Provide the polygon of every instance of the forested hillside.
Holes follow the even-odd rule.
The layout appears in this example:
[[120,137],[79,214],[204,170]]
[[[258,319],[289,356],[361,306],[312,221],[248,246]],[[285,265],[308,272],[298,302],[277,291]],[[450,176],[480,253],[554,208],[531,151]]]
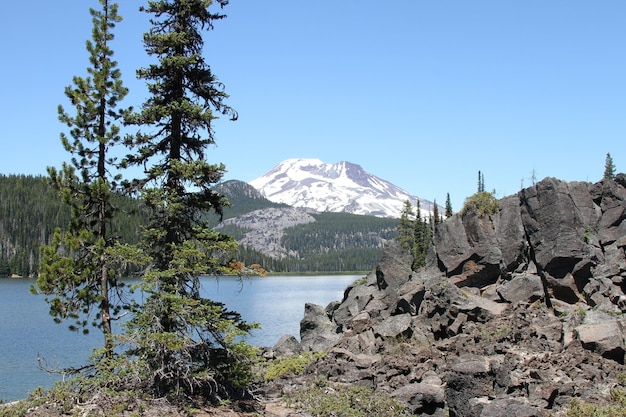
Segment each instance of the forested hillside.
[[[15,275],[20,276],[32,276],[37,274],[40,257],[40,246],[49,242],[56,227],[64,228],[68,224],[70,216],[69,209],[61,201],[55,190],[46,183],[45,176],[0,175],[0,277]],[[137,203],[133,200],[121,196],[115,199],[116,206],[120,208],[122,214],[111,221],[112,233],[120,235],[124,241],[132,243],[137,241],[141,218],[137,213]]]
[[[397,234],[398,219],[381,218],[343,213],[311,213],[316,221],[284,229],[280,243],[291,255],[279,258],[269,256],[257,248],[241,245],[236,258],[248,265],[258,263],[270,272],[305,272],[360,271],[370,270],[381,257],[383,241],[391,239]],[[46,183],[46,178],[41,176],[0,175],[0,277],[15,275],[20,276],[33,276],[37,274],[40,258],[40,246],[49,242],[56,227],[65,228],[69,221],[69,210],[61,201],[55,190]],[[239,181],[228,181],[218,186],[219,191],[227,195],[232,205],[224,209],[224,218],[231,218],[259,209],[288,207],[270,202],[248,185]],[[115,199],[121,214],[111,222],[112,232],[121,236],[124,242],[135,243],[143,218],[137,213],[139,204],[134,200],[120,196]],[[248,230],[245,226],[230,225],[219,230],[241,241]]]
[[223,219],[232,218],[255,210],[272,207],[289,207],[285,204],[275,203],[267,199],[258,191],[255,188],[244,182],[236,180],[228,180],[214,187],[216,191],[228,197],[230,205],[224,208],[223,213]]
[[[398,219],[384,218],[346,213],[310,213],[316,221],[285,228],[279,243],[289,255],[283,257],[269,256],[263,252],[264,248],[244,245],[240,246],[238,256],[245,264],[259,263],[269,271],[300,272],[370,271],[380,259],[385,241],[393,239],[397,234]],[[243,226],[227,226],[223,231],[241,239],[245,236],[247,229]]]
[[69,220],[69,211],[61,203],[55,192],[48,187],[43,177],[21,176],[8,176],[0,175],[0,276],[8,276],[12,274],[25,276],[34,274],[39,264],[39,245],[47,243],[57,225],[67,224]]

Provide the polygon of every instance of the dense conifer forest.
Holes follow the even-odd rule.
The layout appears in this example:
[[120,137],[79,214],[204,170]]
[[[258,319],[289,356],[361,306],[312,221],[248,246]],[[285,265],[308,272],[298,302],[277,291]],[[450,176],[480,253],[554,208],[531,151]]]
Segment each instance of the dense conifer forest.
[[[391,240],[397,235],[398,219],[384,218],[343,213],[324,212],[312,215],[317,221],[287,228],[280,242],[282,246],[297,254],[278,259],[267,256],[251,248],[243,246],[239,248],[238,258],[246,264],[258,263],[269,271],[291,272],[295,273],[308,272],[370,271],[382,255],[382,241]],[[245,229],[228,225],[228,233],[238,238],[243,237]]]
[[[41,176],[0,175],[0,277],[12,276],[36,276],[39,267],[40,257],[40,245],[49,244],[56,227],[65,228],[70,220],[69,208],[61,202],[59,195],[47,182],[46,178]],[[121,215],[111,221],[112,232],[120,236],[124,242],[133,243],[137,241],[142,218],[137,212],[137,202],[128,198],[117,196],[114,203],[121,209]]]
[[[382,251],[379,239],[391,240],[397,233],[398,219],[381,218],[343,213],[314,213],[315,222],[286,229],[282,244],[298,255],[279,259],[271,258],[251,248],[240,245],[236,258],[248,265],[257,263],[270,272],[312,272],[367,271],[372,269],[380,258]],[[69,208],[62,204],[59,196],[44,176],[0,175],[0,277],[15,276],[37,276],[40,259],[40,245],[49,244],[56,227],[65,228],[70,220]],[[117,195],[115,204],[121,209],[120,215],[111,222],[112,232],[121,236],[123,242],[133,243],[137,242],[140,228],[146,217],[139,214],[137,201]],[[230,217],[261,208],[281,206],[255,196],[233,193],[231,188],[229,198],[234,206],[225,208],[224,218]],[[245,233],[245,229],[234,226],[228,226],[221,231],[241,240]]]

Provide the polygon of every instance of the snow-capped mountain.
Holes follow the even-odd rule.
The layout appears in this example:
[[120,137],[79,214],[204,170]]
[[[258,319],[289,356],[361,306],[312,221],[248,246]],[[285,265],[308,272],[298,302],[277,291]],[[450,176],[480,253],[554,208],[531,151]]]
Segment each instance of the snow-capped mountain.
[[[287,159],[262,176],[248,183],[258,190],[270,201],[287,204],[294,207],[304,207],[318,211],[345,212],[382,217],[400,217],[405,201],[409,200],[414,207],[418,196],[411,195],[402,189],[363,170],[359,165],[344,161],[333,164],[325,163],[318,159]],[[432,209],[432,202],[420,199],[422,215],[427,215]]]

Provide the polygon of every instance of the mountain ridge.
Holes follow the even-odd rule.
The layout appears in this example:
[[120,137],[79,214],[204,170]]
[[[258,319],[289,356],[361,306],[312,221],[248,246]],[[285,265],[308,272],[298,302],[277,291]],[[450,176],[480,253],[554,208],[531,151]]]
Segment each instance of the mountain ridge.
[[338,271],[344,268],[355,271],[369,270],[380,256],[385,243],[396,235],[398,219],[353,214],[349,213],[317,212],[311,209],[292,207],[285,204],[273,203],[261,195],[250,184],[237,180],[229,180],[216,187],[216,191],[224,194],[231,204],[224,208],[223,220],[215,219],[215,228],[221,232],[235,237],[241,245],[237,258],[248,264],[257,263],[270,271],[310,272],[314,271]]
[[314,158],[291,158],[282,162],[263,175],[248,182],[270,201],[287,204],[293,207],[309,208],[321,212],[346,212],[356,214],[399,218],[404,204],[407,200],[414,204],[419,199],[422,217],[432,213],[434,203],[411,194],[399,187],[364,170],[360,165],[346,161],[329,164]]

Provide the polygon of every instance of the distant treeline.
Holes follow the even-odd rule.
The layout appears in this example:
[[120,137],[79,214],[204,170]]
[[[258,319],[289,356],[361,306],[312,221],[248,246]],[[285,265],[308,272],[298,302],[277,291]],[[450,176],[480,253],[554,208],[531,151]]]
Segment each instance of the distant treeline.
[[[275,259],[240,244],[236,258],[248,265],[257,263],[272,272],[370,271],[380,259],[382,252],[382,240],[392,240],[397,234],[398,219],[381,218],[343,213],[322,213],[313,215],[317,221],[286,229],[281,244],[295,255],[280,259]],[[6,175],[0,174],[0,277],[15,276],[36,276],[39,269],[41,244],[48,244],[56,227],[64,229],[70,221],[70,213],[53,187],[47,184],[45,176]],[[136,243],[145,217],[139,211],[137,201],[124,196],[115,196],[115,204],[119,209],[119,215],[111,220],[111,231],[127,243]],[[233,196],[237,201],[238,213],[255,210],[263,207],[264,200],[250,201]],[[220,230],[240,240],[246,231],[233,225]],[[249,201],[245,207],[243,201]]]
[[237,257],[243,261],[246,265],[257,263],[270,272],[305,273],[312,272],[343,272],[350,271],[359,272],[372,270],[380,259],[382,255],[382,248],[357,248],[337,251],[302,259],[297,257],[291,256],[279,259],[272,258],[253,249],[241,245]]
[[398,219],[384,218],[357,215],[346,213],[319,213],[314,215],[316,222],[299,225],[286,229],[280,244],[297,255],[277,259],[266,256],[255,250],[245,247],[239,249],[238,258],[246,264],[258,263],[269,271],[294,272],[355,271],[368,271],[373,269],[382,256],[383,244],[385,240],[392,240],[397,234]]
[[[61,199],[54,188],[47,184],[45,176],[5,175],[0,174],[0,277],[12,276],[34,276],[38,273],[40,257],[40,245],[49,243],[55,228],[65,229],[70,220],[69,208],[61,203]],[[120,214],[111,220],[111,233],[121,236],[123,242],[136,243],[143,219],[137,212],[137,201],[121,196],[115,196],[115,204],[120,210]]]

